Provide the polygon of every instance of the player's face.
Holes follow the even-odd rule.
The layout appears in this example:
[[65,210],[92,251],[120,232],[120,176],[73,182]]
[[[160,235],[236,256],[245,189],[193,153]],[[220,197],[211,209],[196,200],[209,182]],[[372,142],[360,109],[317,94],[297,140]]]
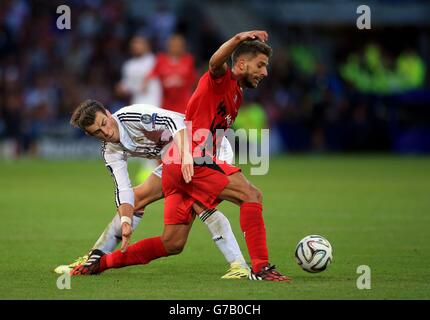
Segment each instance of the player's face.
[[172,36],[169,40],[167,45],[167,49],[170,55],[175,56],[181,56],[185,51],[185,39],[181,36],[175,35],[177,36]]
[[106,142],[119,143],[120,139],[119,138],[119,129],[117,123],[109,111],[108,110],[106,115],[101,112],[97,112],[96,115],[94,124],[86,127],[86,132],[90,135],[95,137],[98,139]]
[[138,57],[142,55],[147,53],[149,50],[149,45],[147,41],[144,38],[140,37],[134,37],[131,41],[130,46],[131,54],[136,57]]
[[267,66],[268,68],[269,58],[264,54],[258,54],[257,56],[249,58],[245,58],[243,61],[244,65],[244,71],[243,75],[242,80],[243,85],[248,88],[257,88],[258,84],[263,78],[267,77],[268,73]]

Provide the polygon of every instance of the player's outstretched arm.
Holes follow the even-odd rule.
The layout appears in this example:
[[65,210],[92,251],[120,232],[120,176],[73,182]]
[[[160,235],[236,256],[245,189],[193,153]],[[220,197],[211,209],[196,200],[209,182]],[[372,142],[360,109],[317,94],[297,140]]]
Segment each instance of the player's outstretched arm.
[[127,160],[123,151],[114,144],[109,143],[105,143],[102,149],[102,155],[104,159],[106,167],[109,169],[115,184],[115,199],[119,214],[121,218],[122,240],[121,251],[126,252],[132,233],[132,222],[134,210],[134,194],[128,172]]
[[240,43],[246,40],[254,40],[258,39],[264,42],[268,40],[268,35],[266,31],[258,30],[253,30],[239,33],[224,43],[212,56],[209,61],[209,70],[212,76],[216,78],[220,77],[226,73],[228,67],[227,62],[233,52]]

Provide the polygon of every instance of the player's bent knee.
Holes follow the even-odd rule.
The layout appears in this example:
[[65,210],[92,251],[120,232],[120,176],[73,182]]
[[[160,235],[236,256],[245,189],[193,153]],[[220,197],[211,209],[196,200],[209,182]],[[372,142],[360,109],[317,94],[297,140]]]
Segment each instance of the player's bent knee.
[[174,255],[178,254],[182,252],[186,241],[182,239],[178,239],[162,237],[162,239],[163,245],[166,251],[169,255]]
[[185,243],[179,241],[173,242],[175,241],[169,241],[165,243],[163,243],[166,251],[169,255],[174,255],[179,254],[183,251],[184,245]]
[[247,189],[242,200],[243,203],[250,202],[262,203],[262,195],[261,191],[257,188],[251,185]]

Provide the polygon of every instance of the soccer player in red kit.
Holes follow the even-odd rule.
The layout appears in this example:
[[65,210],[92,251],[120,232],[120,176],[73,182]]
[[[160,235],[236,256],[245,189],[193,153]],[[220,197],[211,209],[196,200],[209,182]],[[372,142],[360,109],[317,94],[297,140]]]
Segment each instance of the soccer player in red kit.
[[[81,266],[74,269],[72,274],[96,274],[110,268],[118,268],[130,265],[148,263],[152,260],[175,253],[166,252],[163,244],[167,241],[176,244],[176,253],[182,252],[193,220],[193,206],[203,210],[211,210],[224,199],[240,205],[240,223],[251,259],[252,269],[250,279],[283,282],[289,282],[291,279],[281,274],[270,264],[266,242],[266,232],[262,212],[262,196],[260,191],[247,180],[237,167],[227,164],[215,158],[201,147],[210,145],[216,149],[216,129],[224,130],[230,128],[235,119],[242,100],[242,88],[256,88],[261,80],[267,76],[267,68],[272,49],[265,42],[268,38],[268,33],[259,30],[239,33],[225,43],[214,53],[209,62],[209,71],[202,76],[195,91],[188,104],[186,112],[186,120],[191,122],[193,139],[191,149],[185,130],[179,131],[169,151],[164,155],[170,155],[170,151],[179,156],[181,161],[168,162],[164,156],[163,163],[162,190],[165,197],[164,210],[164,230],[161,237],[142,240],[128,247],[126,253],[116,252],[102,257],[97,265]],[[195,141],[199,129],[206,129],[213,137],[203,136]],[[123,232],[128,240],[132,232],[125,224]],[[232,57],[232,69],[225,63]]]
[[[288,277],[281,274],[269,263],[265,226],[262,214],[262,196],[260,191],[247,180],[238,168],[213,158],[217,142],[220,141],[219,131],[224,132],[231,127],[238,113],[243,97],[243,88],[256,88],[261,80],[268,75],[267,68],[272,51],[271,47],[264,42],[268,39],[268,34],[264,31],[250,31],[238,34],[226,42],[214,53],[209,62],[209,71],[202,76],[195,91],[188,104],[185,120],[191,123],[192,129],[192,156],[194,160],[194,166],[187,164],[164,164],[163,169],[165,173],[162,179],[163,191],[165,198],[165,220],[172,224],[184,222],[183,218],[184,214],[191,211],[191,207],[194,201],[205,208],[213,208],[222,200],[228,200],[240,205],[240,224],[246,241],[252,264],[252,279],[257,280],[280,281],[291,281]],[[204,129],[211,134],[207,136],[199,136],[198,132]],[[228,68],[227,61],[232,57],[232,69]],[[182,174],[189,172],[189,179],[182,179]]]
[[153,78],[159,78],[162,86],[162,103],[161,107],[166,109],[184,114],[188,101],[192,94],[197,77],[197,73],[195,68],[193,56],[186,52],[186,41],[182,35],[174,34],[167,41],[167,53],[159,53],[156,58],[156,63],[153,69],[148,75],[146,81]]

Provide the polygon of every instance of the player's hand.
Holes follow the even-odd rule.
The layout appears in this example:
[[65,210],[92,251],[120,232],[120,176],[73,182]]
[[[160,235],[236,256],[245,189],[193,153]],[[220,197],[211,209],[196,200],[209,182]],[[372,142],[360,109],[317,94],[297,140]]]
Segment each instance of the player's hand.
[[193,174],[194,176],[194,170],[193,159],[191,154],[187,152],[183,157],[182,161],[182,165],[181,169],[183,177],[186,183],[189,183],[192,179]]
[[131,236],[133,231],[131,225],[125,222],[123,222],[121,228],[122,226],[122,239],[121,252],[123,253],[127,251],[128,246],[130,242]]
[[251,40],[259,40],[265,42],[268,40],[268,34],[266,31],[262,30],[252,30],[254,31],[249,31],[240,33],[236,36],[238,36],[240,41]]

